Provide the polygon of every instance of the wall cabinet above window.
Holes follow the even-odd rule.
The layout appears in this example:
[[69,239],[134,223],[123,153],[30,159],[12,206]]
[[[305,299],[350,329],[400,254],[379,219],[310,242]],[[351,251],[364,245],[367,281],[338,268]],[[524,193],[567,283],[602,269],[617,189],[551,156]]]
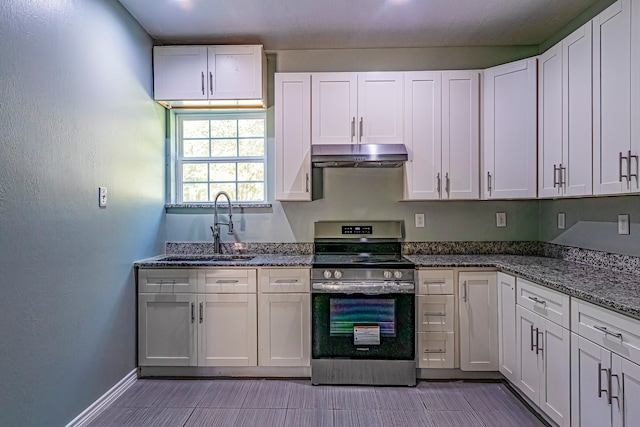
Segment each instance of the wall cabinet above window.
[[154,100],[165,101],[166,105],[174,107],[199,105],[204,106],[230,105],[247,106],[263,106],[266,95],[266,60],[262,46],[236,45],[224,46],[154,46]]

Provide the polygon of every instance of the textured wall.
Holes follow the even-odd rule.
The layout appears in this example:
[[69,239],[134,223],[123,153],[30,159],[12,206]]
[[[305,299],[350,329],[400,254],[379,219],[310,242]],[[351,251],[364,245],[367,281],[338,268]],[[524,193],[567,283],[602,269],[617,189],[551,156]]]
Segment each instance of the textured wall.
[[[135,292],[132,261],[157,253],[162,249],[164,225],[164,112],[149,99],[152,87],[151,54],[152,41],[122,7],[114,0],[3,0],[0,4],[0,221],[0,415],[1,426],[60,426],[66,424],[135,367]],[[97,207],[97,186],[108,186],[109,206],[104,210]]]

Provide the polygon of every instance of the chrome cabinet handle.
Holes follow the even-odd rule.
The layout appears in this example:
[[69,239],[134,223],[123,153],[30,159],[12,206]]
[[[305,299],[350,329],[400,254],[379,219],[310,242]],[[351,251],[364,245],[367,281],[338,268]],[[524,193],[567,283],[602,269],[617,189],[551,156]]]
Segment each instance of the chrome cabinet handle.
[[607,369],[602,369],[602,362],[598,363],[598,397],[600,398],[602,397],[602,393],[607,393],[608,395],[608,391],[604,389],[602,389],[602,380],[601,376],[602,372],[603,371],[607,372]]
[[546,302],[545,300],[541,300],[536,297],[528,296],[527,298],[535,302],[546,306]]
[[562,187],[566,186],[566,167],[561,164],[559,166],[559,186]]
[[605,327],[604,326],[600,326],[594,325],[594,328],[606,334],[606,335],[610,335],[617,338],[621,340],[623,339],[623,337],[621,333],[617,333],[610,331]]
[[446,282],[446,280],[444,279],[437,279],[433,280],[424,280],[424,282],[423,283],[427,285],[432,284],[445,284]]
[[608,401],[609,405],[612,405],[613,399],[617,400],[619,405],[620,401],[619,396],[613,396],[613,390],[612,386],[613,378],[614,376],[618,385],[618,391],[619,389],[619,377],[617,374],[613,374],[611,373],[611,369],[607,369],[608,373],[608,388],[610,392],[608,394]]
[[554,163],[553,168],[553,188],[556,188],[559,184],[557,178],[557,173],[558,169]]
[[361,143],[363,134],[363,117],[361,117],[359,123],[359,141],[357,142]]
[[211,95],[213,95],[213,80],[212,73],[210,70],[209,75],[209,90]]
[[530,343],[531,351],[534,351],[534,329],[533,325],[530,325]]
[[176,284],[176,280],[159,280],[158,284],[162,285],[163,284],[170,284],[174,285]]
[[441,180],[440,173],[437,173],[437,192],[440,197],[441,194]]
[[[630,181],[632,177],[636,177],[636,182],[638,182],[638,156],[636,155],[632,155],[630,150],[629,149],[627,159],[628,157],[627,163],[628,161],[627,175],[628,173],[628,178]],[[631,174],[631,160],[633,157],[636,161],[636,173]]]
[[[541,335],[542,335],[544,339],[544,333],[539,331],[539,329],[537,328],[535,328],[536,334],[536,345],[535,343],[536,349],[536,355],[540,354],[539,353],[544,351],[544,349],[540,347],[540,341],[539,339]],[[544,355],[543,353],[543,357],[544,359]]]
[[217,280],[216,283],[225,284],[232,284],[237,283],[240,281],[238,280],[226,280],[220,279],[222,280]]
[[445,175],[445,187],[447,195],[448,198],[450,194],[450,181],[448,171]]
[[464,281],[463,284],[463,291],[464,289],[463,300],[465,302],[467,302],[467,281]]
[[279,284],[286,283],[298,283],[298,279],[277,279],[276,281],[275,279],[275,283]]
[[191,323],[194,323],[195,321],[195,303],[191,303]]
[[306,191],[308,194],[309,190],[309,173],[306,173]]
[[353,142],[353,139],[355,135],[355,117],[352,117],[351,126],[351,142]]
[[492,194],[492,178],[490,172],[487,172],[488,180],[488,188],[489,196],[493,195]]
[[438,350],[424,350],[423,354],[442,354],[446,353],[446,350],[440,349],[436,349]]
[[201,72],[201,85],[202,95],[206,94],[205,93],[205,81],[204,72]]
[[199,305],[199,323],[203,323],[203,304],[202,301]]
[[[629,162],[629,158],[626,156],[621,155],[624,153],[620,152],[619,153],[619,180],[621,183],[623,177],[627,179],[627,183],[629,181],[628,170]],[[627,174],[623,174],[622,171],[623,159],[625,159],[627,163]]]
[[446,315],[446,313],[440,312],[424,312],[423,315],[423,317],[445,317]]

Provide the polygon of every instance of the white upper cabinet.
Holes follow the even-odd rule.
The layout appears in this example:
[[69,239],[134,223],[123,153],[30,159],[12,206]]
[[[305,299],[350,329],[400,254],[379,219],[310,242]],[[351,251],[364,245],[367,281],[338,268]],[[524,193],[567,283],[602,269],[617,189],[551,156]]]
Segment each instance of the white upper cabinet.
[[[638,191],[638,159],[640,142],[638,140],[638,99],[631,94],[638,95],[639,71],[637,53],[633,52],[632,62],[632,49],[637,50],[639,46],[631,45],[638,42],[632,38],[631,0],[619,0],[593,19],[593,93],[594,141],[593,146],[594,194],[614,194]],[[638,36],[636,27],[640,25],[638,20],[634,19],[634,36]],[[634,128],[634,133],[632,138],[632,121]]]
[[405,143],[410,156],[405,166],[405,200],[452,199],[479,199],[479,73],[474,71],[452,71],[448,72],[405,72],[405,105],[404,109],[405,121]]
[[211,100],[264,100],[266,85],[266,64],[262,46],[230,45],[228,46],[154,46],[154,99],[166,101]]
[[484,73],[484,149],[483,193],[485,198],[536,198],[536,94],[537,90],[536,77],[536,58],[531,58],[487,69]]
[[311,78],[309,73],[275,73],[275,139],[276,199],[283,201],[311,201],[311,162],[310,157],[311,139],[311,127],[310,123],[311,109]]
[[312,73],[312,144],[385,143],[403,143],[403,73],[387,72],[367,72],[363,73]]

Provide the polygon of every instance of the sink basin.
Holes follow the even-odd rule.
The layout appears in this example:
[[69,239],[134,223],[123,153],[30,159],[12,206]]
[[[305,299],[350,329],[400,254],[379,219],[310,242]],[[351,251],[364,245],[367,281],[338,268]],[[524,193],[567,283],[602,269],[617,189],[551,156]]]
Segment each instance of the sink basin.
[[219,262],[246,261],[251,260],[256,256],[252,255],[228,254],[220,254],[218,255],[167,255],[158,259],[158,261],[177,262]]

